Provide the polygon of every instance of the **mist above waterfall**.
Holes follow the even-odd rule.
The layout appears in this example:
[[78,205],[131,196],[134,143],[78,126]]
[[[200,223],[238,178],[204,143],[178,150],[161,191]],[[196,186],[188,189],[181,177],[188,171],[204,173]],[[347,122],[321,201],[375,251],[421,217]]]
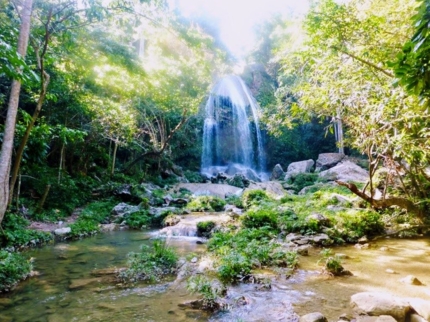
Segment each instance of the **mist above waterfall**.
[[206,117],[204,123],[202,161],[201,172],[211,175],[215,172],[214,167],[227,167],[233,165],[238,171],[234,172],[244,172],[249,170],[253,170],[257,173],[265,172],[266,160],[263,144],[263,140],[259,124],[259,107],[249,89],[240,77],[235,75],[229,75],[218,81],[214,87],[209,97],[205,107]]

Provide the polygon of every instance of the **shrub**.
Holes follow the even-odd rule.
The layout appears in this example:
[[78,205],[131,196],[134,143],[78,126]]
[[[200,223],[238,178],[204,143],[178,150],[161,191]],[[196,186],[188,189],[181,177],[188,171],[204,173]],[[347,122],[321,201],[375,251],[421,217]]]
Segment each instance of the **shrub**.
[[192,183],[203,183],[206,181],[204,177],[198,172],[195,172],[187,170],[185,172],[184,170],[184,175],[189,182]]
[[135,212],[129,214],[125,216],[125,222],[130,228],[135,229],[140,229],[147,226],[151,224],[151,218],[146,210],[143,210]]
[[324,249],[319,253],[322,257],[318,262],[318,263],[323,262],[324,264],[324,271],[328,273],[335,276],[341,275],[345,271],[342,265],[341,260],[338,256],[333,256],[332,251],[331,249]]
[[239,208],[243,208],[242,198],[239,196],[235,195],[231,195],[227,197],[226,198],[226,202],[227,204],[231,204]]
[[153,242],[152,248],[146,245],[142,245],[140,253],[136,253],[132,252],[128,254],[128,268],[120,272],[118,277],[122,282],[129,283],[133,283],[141,280],[154,282],[160,280],[163,276],[174,272],[178,258],[177,254],[172,248],[168,247],[165,241],[157,240]]
[[222,199],[217,197],[211,196],[201,196],[194,198],[189,204],[188,202],[187,208],[192,211],[196,211],[200,212],[205,211],[221,211],[225,208],[224,207],[226,204],[225,200]]
[[4,250],[0,250],[0,293],[11,290],[20,280],[27,278],[30,273],[32,269],[32,265],[30,261],[26,259],[21,255],[17,253],[12,253]]
[[278,228],[277,220],[278,214],[274,208],[269,208],[264,207],[260,208],[254,208],[247,211],[241,218],[243,226],[247,228],[252,228],[269,227],[275,230]]
[[242,198],[242,203],[245,209],[247,209],[254,205],[258,205],[264,201],[270,201],[270,199],[266,192],[262,190],[248,190],[243,193]]
[[200,275],[196,275],[189,278],[187,282],[187,289],[191,294],[197,293],[201,295],[203,300],[203,309],[214,310],[221,308],[219,303],[220,297],[225,296],[226,290],[220,283],[215,280],[210,280],[205,276]]
[[221,258],[220,262],[220,266],[218,268],[218,274],[221,280],[225,283],[234,283],[246,277],[250,273],[252,266],[250,259],[243,255],[233,250]]
[[211,221],[203,221],[198,223],[197,224],[197,236],[202,237],[210,237],[212,229],[216,226],[215,222]]
[[70,236],[73,238],[79,238],[81,237],[95,234],[99,232],[99,225],[95,220],[83,217],[80,217],[76,222],[70,225],[71,231]]
[[371,210],[365,210],[363,211],[351,211],[342,213],[340,217],[335,226],[335,229],[339,231],[343,238],[348,241],[353,242],[357,241],[361,237],[365,235],[370,236],[375,235],[384,231],[384,225],[381,219],[381,215],[376,212]]
[[52,236],[50,233],[44,232],[28,229],[25,228],[29,225],[29,221],[22,217],[11,213],[7,213],[4,218],[0,232],[0,246],[4,247],[11,246],[18,247],[33,246],[46,243],[52,240]]
[[287,183],[293,185],[296,192],[298,192],[304,188],[305,187],[313,185],[317,181],[318,177],[318,173],[299,173],[291,176],[287,181]]

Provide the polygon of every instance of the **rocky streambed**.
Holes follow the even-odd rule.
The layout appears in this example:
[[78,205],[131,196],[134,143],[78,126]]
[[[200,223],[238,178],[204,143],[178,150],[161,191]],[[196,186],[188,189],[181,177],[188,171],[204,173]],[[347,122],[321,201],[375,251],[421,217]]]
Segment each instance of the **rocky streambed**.
[[[0,297],[0,321],[115,321],[126,319],[132,321],[295,321],[301,317],[306,321],[322,317],[318,315],[305,316],[310,313],[318,312],[330,321],[346,320],[373,321],[378,317],[359,316],[359,312],[374,315],[391,315],[401,322],[412,311],[410,298],[415,298],[415,308],[422,316],[414,315],[414,321],[429,320],[430,298],[430,276],[427,271],[430,264],[430,244],[428,239],[382,239],[370,242],[364,247],[347,246],[334,248],[345,268],[352,272],[352,276],[334,277],[321,273],[322,268],[318,263],[321,247],[308,245],[306,252],[299,259],[299,267],[292,275],[285,271],[255,271],[252,280],[229,287],[224,301],[228,309],[212,314],[186,305],[199,297],[186,292],[184,276],[157,284],[142,284],[131,287],[117,286],[111,275],[115,268],[124,266],[128,251],[138,251],[141,244],[147,243],[160,232],[116,231],[69,243],[61,243],[30,251],[29,255],[35,258],[35,267],[39,274],[20,285],[14,292]],[[167,236],[168,243],[177,249],[184,258],[181,263],[183,270],[202,274],[211,269],[211,260],[206,255],[205,246],[198,243],[199,238],[180,236],[179,232],[170,235],[166,228],[161,234]],[[354,308],[350,303],[355,293],[372,292],[357,300]],[[390,303],[389,309],[375,309],[374,304],[381,303]],[[205,216],[197,215],[189,221],[199,222]]]

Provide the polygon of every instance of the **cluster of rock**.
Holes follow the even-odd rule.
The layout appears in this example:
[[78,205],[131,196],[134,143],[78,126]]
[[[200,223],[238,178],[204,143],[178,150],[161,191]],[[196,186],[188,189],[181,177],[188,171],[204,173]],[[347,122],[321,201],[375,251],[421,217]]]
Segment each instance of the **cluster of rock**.
[[[403,322],[407,321],[416,322],[423,322],[430,321],[430,301],[417,298],[407,298],[397,297],[388,293],[368,292],[362,292],[352,295],[350,304],[355,314],[354,318],[345,315],[339,316],[339,322],[344,321],[369,322]],[[324,315],[318,312],[314,312],[301,317],[299,322],[328,322]]]
[[295,162],[289,164],[286,172],[285,173],[281,165],[277,164],[274,168],[271,175],[270,180],[284,180],[286,181],[295,175],[302,173],[310,173],[315,165],[315,173],[319,173],[319,177],[324,178],[330,181],[338,180],[347,181],[365,182],[368,178],[367,171],[348,159],[344,154],[336,153],[321,153],[315,163],[313,159]]

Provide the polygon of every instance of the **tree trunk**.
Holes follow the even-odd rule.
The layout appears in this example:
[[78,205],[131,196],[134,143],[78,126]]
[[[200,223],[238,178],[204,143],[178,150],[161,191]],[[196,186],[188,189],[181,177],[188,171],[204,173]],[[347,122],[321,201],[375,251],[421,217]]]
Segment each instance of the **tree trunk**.
[[[10,168],[16,121],[16,117],[18,108],[21,85],[20,81],[14,80],[12,83],[8,106],[7,115],[5,123],[4,133],[0,156],[0,225],[5,214],[9,200],[9,182]],[[33,0],[25,0],[21,12],[21,21],[20,32],[18,42],[18,52],[22,57],[26,56],[30,31],[31,17]]]
[[111,172],[111,176],[115,175],[114,174],[116,160],[116,156],[118,147],[118,145],[117,141],[114,141],[114,148],[112,158]]
[[417,215],[419,219],[423,219],[423,212],[421,208],[416,205],[411,201],[407,199],[398,197],[393,197],[385,199],[374,199],[370,196],[359,190],[355,184],[342,182],[343,181],[336,181],[337,184],[347,187],[349,190],[367,202],[375,209],[384,209],[388,208],[392,206],[396,206],[406,210],[411,213]]

